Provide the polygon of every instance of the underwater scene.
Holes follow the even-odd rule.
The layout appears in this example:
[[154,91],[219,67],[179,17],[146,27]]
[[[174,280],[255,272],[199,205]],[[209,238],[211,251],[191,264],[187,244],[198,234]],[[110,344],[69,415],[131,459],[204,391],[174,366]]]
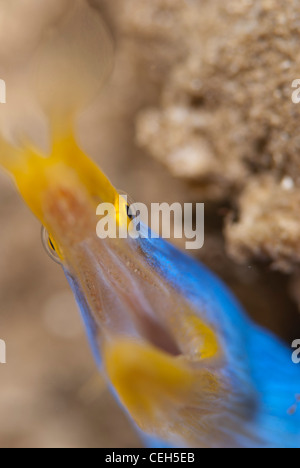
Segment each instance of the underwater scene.
[[300,448],[300,138],[298,131],[300,116],[300,0],[43,0],[0,0],[0,289],[0,448],[101,448],[103,463],[201,463],[200,448]]

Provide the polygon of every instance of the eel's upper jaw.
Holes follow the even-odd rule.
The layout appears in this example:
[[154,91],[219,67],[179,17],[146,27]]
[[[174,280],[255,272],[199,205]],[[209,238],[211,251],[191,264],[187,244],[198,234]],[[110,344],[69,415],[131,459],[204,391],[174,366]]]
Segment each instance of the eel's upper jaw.
[[50,154],[46,156],[29,146],[17,149],[4,166],[12,176],[23,199],[32,211],[58,243],[65,243],[69,241],[81,240],[91,232],[95,233],[97,224],[96,211],[97,205],[101,202],[107,202],[115,204],[118,197],[117,192],[104,174],[84,153],[77,144],[72,134],[55,140]]

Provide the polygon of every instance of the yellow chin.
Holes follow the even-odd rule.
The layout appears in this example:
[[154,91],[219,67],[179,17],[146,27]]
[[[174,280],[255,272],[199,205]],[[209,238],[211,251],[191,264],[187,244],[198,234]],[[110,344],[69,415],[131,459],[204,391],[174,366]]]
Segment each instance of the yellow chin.
[[140,427],[146,429],[161,417],[168,412],[168,408],[180,405],[187,401],[193,385],[194,379],[192,371],[180,357],[174,357],[147,344],[121,337],[107,344],[104,349],[104,362],[107,373],[122,402]]

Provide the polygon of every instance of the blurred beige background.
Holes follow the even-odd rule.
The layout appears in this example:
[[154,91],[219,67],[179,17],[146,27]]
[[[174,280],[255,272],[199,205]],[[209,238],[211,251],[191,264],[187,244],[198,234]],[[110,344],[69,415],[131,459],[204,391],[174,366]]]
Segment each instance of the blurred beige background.
[[[126,417],[113,400],[96,370],[75,303],[61,269],[48,258],[42,246],[39,224],[24,205],[7,176],[0,173],[0,338],[7,342],[7,365],[0,365],[0,447],[140,447],[139,440]],[[196,187],[172,178],[166,170],[136,147],[135,140],[135,119],[138,111],[157,102],[164,70],[160,68],[155,49],[144,56],[133,36],[124,33],[118,11],[119,0],[95,2],[100,6],[113,34],[116,46],[114,71],[103,92],[81,119],[78,134],[83,147],[101,166],[111,179],[115,186],[129,193],[136,200],[142,202],[200,201]],[[300,326],[296,305],[291,302],[287,293],[288,279],[279,273],[273,273],[266,267],[250,264],[239,266],[229,260],[225,253],[222,231],[222,218],[229,206],[225,203],[206,204],[206,240],[204,249],[196,255],[223,277],[232,288],[254,318],[289,341]]]

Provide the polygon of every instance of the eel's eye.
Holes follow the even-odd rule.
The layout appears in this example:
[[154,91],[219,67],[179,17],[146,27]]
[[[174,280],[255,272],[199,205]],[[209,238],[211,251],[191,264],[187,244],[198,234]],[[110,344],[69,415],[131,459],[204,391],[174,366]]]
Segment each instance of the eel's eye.
[[54,253],[56,253],[56,250],[52,241],[49,235],[48,242],[49,246]]
[[118,190],[119,195],[125,199],[126,203],[126,212],[127,216],[130,220],[134,220],[137,216],[137,214],[133,205],[134,205],[134,201],[131,196],[130,196],[125,192],[122,190]]
[[134,220],[136,217],[136,213],[132,212],[132,210],[130,206],[131,205],[126,205],[127,215],[130,220]]
[[58,254],[53,241],[47,231],[43,226],[42,228],[42,242],[48,256],[57,263],[61,265],[61,260]]

